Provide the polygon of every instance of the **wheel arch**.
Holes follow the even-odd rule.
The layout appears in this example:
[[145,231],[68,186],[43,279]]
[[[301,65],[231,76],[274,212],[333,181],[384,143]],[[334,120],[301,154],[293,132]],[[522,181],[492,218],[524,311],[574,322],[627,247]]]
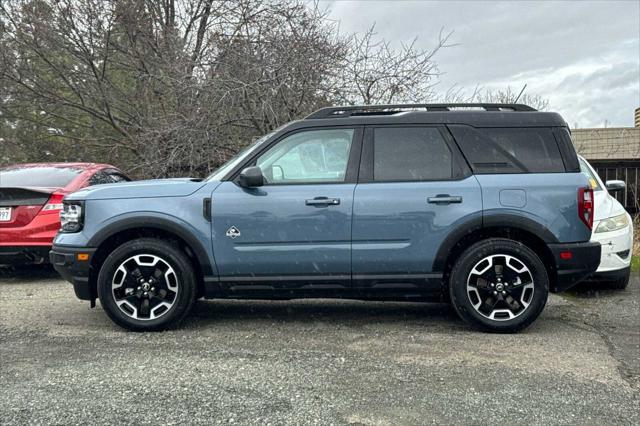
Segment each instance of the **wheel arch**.
[[144,216],[146,217],[128,217],[112,223],[102,229],[88,241],[88,246],[97,248],[91,260],[91,267],[90,282],[95,284],[97,280],[97,274],[102,263],[113,249],[127,241],[144,237],[157,238],[176,242],[193,263],[200,295],[203,291],[203,282],[209,278],[215,276],[214,268],[210,261],[208,252],[187,224],[183,224],[172,219]]
[[547,270],[550,282],[550,287],[553,288],[557,280],[556,261],[548,244],[558,242],[557,238],[544,226],[526,217],[507,214],[497,214],[473,219],[462,224],[453,230],[440,246],[433,264],[433,271],[443,273],[445,283],[455,261],[466,248],[479,241],[492,238],[507,238],[521,243],[532,249],[541,259]]

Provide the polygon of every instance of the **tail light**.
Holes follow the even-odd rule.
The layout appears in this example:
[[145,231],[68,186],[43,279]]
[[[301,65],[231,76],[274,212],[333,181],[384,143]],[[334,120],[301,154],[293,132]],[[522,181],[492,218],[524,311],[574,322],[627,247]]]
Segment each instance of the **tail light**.
[[578,213],[579,217],[587,227],[591,230],[593,226],[594,210],[594,202],[593,189],[589,188],[578,188]]
[[40,212],[40,214],[58,214],[63,208],[62,201],[65,195],[60,193],[52,193],[49,199]]

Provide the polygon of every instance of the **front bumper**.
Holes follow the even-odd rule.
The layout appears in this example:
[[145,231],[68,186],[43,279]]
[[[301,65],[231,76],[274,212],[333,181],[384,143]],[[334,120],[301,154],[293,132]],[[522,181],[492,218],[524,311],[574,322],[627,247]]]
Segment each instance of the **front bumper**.
[[630,275],[631,269],[630,265],[628,267],[621,269],[612,270],[601,272],[598,271],[589,277],[586,281],[593,282],[614,282],[626,278],[627,280]]
[[600,264],[597,270],[598,274],[623,270],[630,267],[632,257],[633,235],[633,227],[630,225],[625,228],[615,231],[599,233],[594,233],[592,237],[592,241],[598,241],[602,246],[602,251]]
[[601,244],[595,240],[583,243],[555,244],[549,245],[553,255],[555,262],[557,276],[555,281],[552,285],[551,291],[560,292],[569,289],[596,271],[600,263],[601,255]]
[[49,259],[48,254],[51,248],[51,245],[42,246],[32,245],[30,246],[0,246],[0,265],[11,265],[9,266],[26,265],[41,264],[46,263]]
[[[95,248],[60,246],[54,245],[49,253],[50,261],[54,268],[62,277],[73,285],[76,296],[82,300],[89,300],[94,301],[97,297],[96,289],[94,283],[90,282],[91,274],[91,261],[96,250]],[[78,254],[88,254],[87,260],[79,260]]]

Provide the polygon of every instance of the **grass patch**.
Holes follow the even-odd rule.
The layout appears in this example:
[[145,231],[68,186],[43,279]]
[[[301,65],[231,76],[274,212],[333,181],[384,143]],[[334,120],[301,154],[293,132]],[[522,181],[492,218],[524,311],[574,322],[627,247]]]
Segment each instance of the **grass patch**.
[[640,256],[634,256],[632,257],[631,266],[631,270],[634,271],[640,271]]

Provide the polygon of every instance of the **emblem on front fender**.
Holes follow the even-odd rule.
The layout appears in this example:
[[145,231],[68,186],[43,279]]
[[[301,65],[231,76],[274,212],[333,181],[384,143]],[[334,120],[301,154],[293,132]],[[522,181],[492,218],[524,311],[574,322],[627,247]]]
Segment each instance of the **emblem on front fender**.
[[234,239],[240,236],[241,234],[241,232],[235,226],[231,226],[226,232],[226,236],[230,238]]

